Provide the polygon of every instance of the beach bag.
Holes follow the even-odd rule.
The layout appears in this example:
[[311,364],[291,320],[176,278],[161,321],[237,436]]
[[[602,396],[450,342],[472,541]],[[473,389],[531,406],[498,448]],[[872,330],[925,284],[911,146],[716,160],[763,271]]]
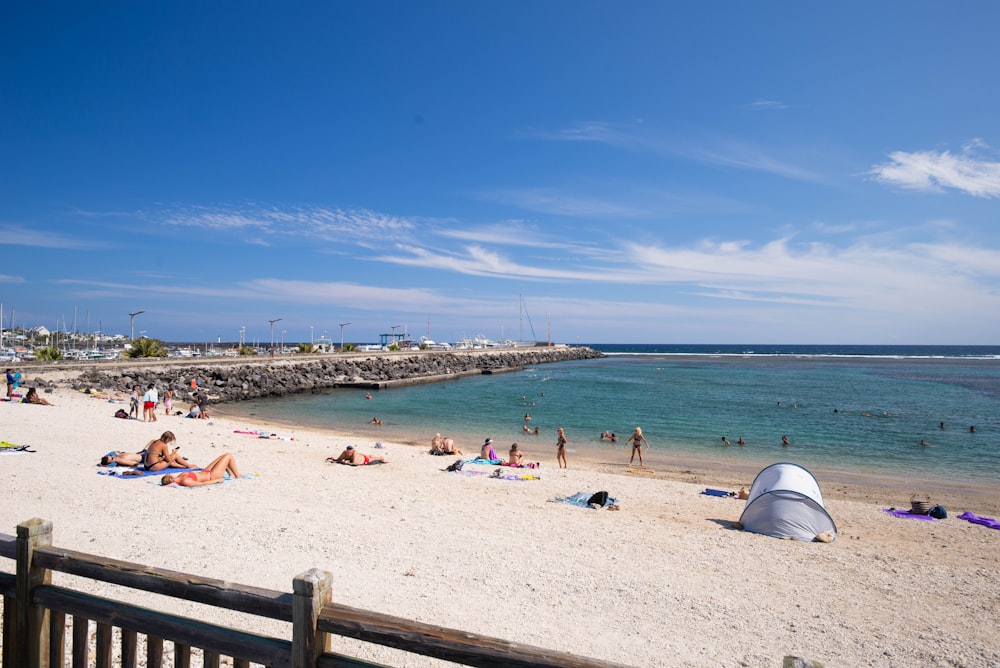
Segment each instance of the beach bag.
[[447,467],[446,471],[453,472],[461,470],[464,464],[463,460],[459,459]]
[[120,408],[115,412],[114,417],[122,419],[128,419],[129,416],[127,412],[123,409]]
[[930,509],[928,513],[929,516],[938,519],[943,519],[947,518],[947,511],[942,505],[936,505]]
[[595,504],[602,507],[606,505],[608,500],[609,493],[606,491],[600,491],[593,494],[587,501],[588,505],[592,505]]

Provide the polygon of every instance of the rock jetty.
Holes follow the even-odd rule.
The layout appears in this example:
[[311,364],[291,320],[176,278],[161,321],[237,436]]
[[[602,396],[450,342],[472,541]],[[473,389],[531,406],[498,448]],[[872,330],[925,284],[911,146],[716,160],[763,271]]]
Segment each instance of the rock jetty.
[[586,347],[552,346],[503,350],[382,352],[361,354],[297,355],[285,358],[227,358],[190,360],[162,359],[146,359],[90,364],[75,374],[67,368],[61,376],[73,389],[96,392],[126,392],[135,384],[144,390],[150,383],[155,384],[161,396],[168,387],[182,401],[201,388],[213,402],[225,403],[260,398],[319,392],[344,387],[375,389],[408,384],[442,381],[467,375],[500,373],[540,364],[604,357],[602,353]]

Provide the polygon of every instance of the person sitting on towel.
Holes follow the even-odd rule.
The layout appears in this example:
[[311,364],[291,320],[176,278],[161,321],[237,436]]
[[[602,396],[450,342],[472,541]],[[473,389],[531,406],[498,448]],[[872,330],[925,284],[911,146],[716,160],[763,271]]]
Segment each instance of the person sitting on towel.
[[463,455],[463,453],[455,444],[454,440],[446,437],[442,441],[441,449],[444,455]]
[[509,462],[510,466],[519,467],[523,465],[523,452],[519,450],[518,444],[516,442],[512,444],[509,454]]
[[368,456],[363,454],[350,445],[334,460],[336,463],[345,464],[353,466],[358,466],[379,463],[386,463],[385,457],[377,455]]
[[162,476],[161,485],[168,485],[173,483],[189,487],[220,483],[224,481],[227,473],[233,478],[239,478],[240,474],[237,468],[233,454],[225,453],[211,462],[208,467],[199,471],[192,471],[173,475],[169,474]]
[[178,454],[176,448],[170,452],[168,445],[177,439],[171,431],[166,431],[159,438],[149,442],[145,449],[145,458],[144,462],[146,470],[154,472],[167,468],[183,468],[192,469],[197,467]]

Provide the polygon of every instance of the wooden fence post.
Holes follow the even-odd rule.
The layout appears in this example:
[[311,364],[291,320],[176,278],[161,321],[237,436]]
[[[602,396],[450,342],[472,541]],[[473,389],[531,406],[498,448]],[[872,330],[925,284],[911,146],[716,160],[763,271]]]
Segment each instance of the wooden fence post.
[[319,656],[329,650],[329,634],[318,630],[318,618],[323,606],[330,602],[332,594],[332,573],[315,569],[310,570],[294,578],[292,610],[293,616],[292,651],[291,664],[292,668],[316,668]]
[[32,593],[36,586],[51,583],[51,573],[47,570],[33,566],[33,552],[37,547],[52,546],[52,522],[36,518],[17,525],[16,552],[16,609],[15,628],[18,639],[15,665],[19,668],[48,668],[49,664],[47,651],[49,634],[48,611],[32,604]]

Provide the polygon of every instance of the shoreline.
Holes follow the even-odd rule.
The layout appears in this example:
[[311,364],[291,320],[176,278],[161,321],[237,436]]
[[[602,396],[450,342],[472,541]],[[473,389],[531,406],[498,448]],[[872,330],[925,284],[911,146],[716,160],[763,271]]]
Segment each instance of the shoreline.
[[[946,477],[927,477],[895,475],[888,473],[811,466],[806,467],[818,480],[824,499],[835,498],[907,508],[911,496],[930,496],[949,509],[973,510],[979,514],[1000,514],[1000,490],[989,486]],[[750,487],[755,477],[764,467],[777,461],[794,461],[794,456],[765,463],[722,461],[687,455],[678,455],[662,450],[643,451],[648,467],[629,466],[630,450],[619,445],[596,446],[571,444],[568,449],[571,466],[613,475],[641,475],[649,478],[738,490],[742,486]],[[351,442],[389,442],[427,452],[432,434],[417,436],[398,428],[387,434],[374,427],[348,430],[309,424],[307,429]],[[238,405],[226,404],[213,409],[228,420],[254,422],[262,426],[279,430],[299,428],[294,422],[256,416],[239,410]],[[555,449],[529,438],[518,441],[530,460],[556,467]],[[470,440],[463,459],[474,456],[480,447]],[[498,454],[506,453],[509,443],[498,443]]]
[[[467,465],[467,473],[443,473],[452,458],[427,455],[428,445],[386,442],[377,451],[370,440],[262,421],[252,425],[218,407],[209,421],[159,415],[156,423],[112,418],[118,404],[63,387],[44,394],[55,407],[0,403],[0,428],[8,442],[30,444],[35,452],[0,457],[9,494],[0,511],[0,532],[12,533],[17,524],[34,516],[54,522],[54,545],[115,559],[287,592],[294,576],[313,567],[332,572],[335,602],[461,630],[635,666],[774,666],[786,655],[803,656],[830,666],[959,665],[976,668],[1000,664],[1000,642],[992,631],[1000,622],[1000,567],[994,558],[1000,533],[953,517],[966,508],[949,506],[950,518],[934,523],[891,518],[880,507],[908,505],[909,494],[886,494],[886,487],[854,488],[818,476],[825,504],[839,531],[833,544],[787,541],[736,530],[745,503],[701,494],[701,490],[748,484],[753,476],[658,461],[630,469],[615,457],[570,457],[570,469],[558,469],[550,452],[532,479],[490,479],[490,466]],[[233,453],[247,479],[195,489],[161,487],[154,481],[97,475],[96,459],[111,449],[134,451],[166,429],[175,432],[182,453],[201,466],[223,452]],[[435,662],[337,636],[334,650],[387,665],[436,666]],[[280,622],[209,609],[198,613],[211,621],[258,633],[283,634]],[[558,497],[602,489],[618,501],[620,513],[552,502]],[[352,467],[325,462],[353,442],[366,454],[385,454],[388,465]],[[154,605],[145,593],[89,582],[86,591],[145,606]],[[170,599],[154,603],[163,612],[192,615],[188,602]],[[266,430],[267,439],[239,433],[248,428]],[[886,609],[907,624],[885,624]],[[53,585],[70,577],[55,573]],[[987,505],[970,508],[987,515]]]

